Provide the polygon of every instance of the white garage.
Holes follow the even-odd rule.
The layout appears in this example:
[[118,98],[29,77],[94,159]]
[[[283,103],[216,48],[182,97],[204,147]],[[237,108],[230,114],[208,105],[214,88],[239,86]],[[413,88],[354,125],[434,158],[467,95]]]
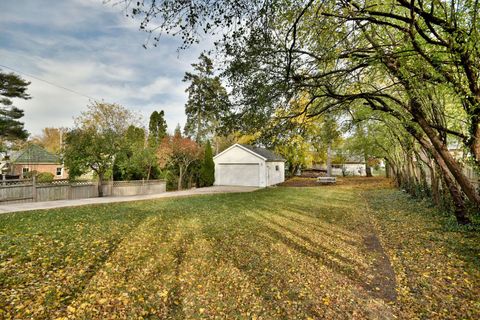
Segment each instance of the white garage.
[[284,167],[285,159],[271,151],[267,149],[256,147],[249,145],[235,144],[214,157],[215,169],[215,185],[232,186],[249,186],[264,187],[277,184],[284,181]]

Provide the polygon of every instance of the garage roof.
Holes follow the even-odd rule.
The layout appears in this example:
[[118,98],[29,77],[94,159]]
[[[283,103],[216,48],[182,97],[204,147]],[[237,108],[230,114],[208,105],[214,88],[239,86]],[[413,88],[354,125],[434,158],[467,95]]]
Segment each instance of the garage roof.
[[213,157],[215,159],[227,152],[233,148],[238,147],[268,162],[272,162],[279,161],[285,162],[286,160],[281,156],[277,154],[270,150],[263,148],[245,144],[240,144],[236,143]]
[[252,146],[252,145],[241,144],[241,146],[246,148],[255,153],[263,157],[268,161],[286,161],[283,157],[277,154],[270,150],[264,148]]

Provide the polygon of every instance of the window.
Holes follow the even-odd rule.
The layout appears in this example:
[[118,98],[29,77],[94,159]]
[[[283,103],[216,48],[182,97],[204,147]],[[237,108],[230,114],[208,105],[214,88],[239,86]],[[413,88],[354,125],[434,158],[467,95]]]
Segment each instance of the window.
[[30,170],[31,169],[27,167],[23,167],[22,170],[22,177],[25,177]]
[[276,165],[275,168],[276,171],[279,171],[279,165]]
[[56,176],[62,176],[62,168],[61,167],[57,167],[56,170]]

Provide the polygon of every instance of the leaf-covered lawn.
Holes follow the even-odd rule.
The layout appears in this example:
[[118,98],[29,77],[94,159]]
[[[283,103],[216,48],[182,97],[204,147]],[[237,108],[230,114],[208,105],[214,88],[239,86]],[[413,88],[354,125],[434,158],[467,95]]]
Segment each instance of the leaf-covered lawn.
[[298,188],[279,187],[245,194],[232,194],[90,206],[24,213],[0,215],[0,318],[71,319],[147,318],[152,319],[214,318],[242,319],[365,319],[415,319],[474,319],[480,317],[479,289],[480,285],[480,233],[454,227],[451,219],[389,187],[385,180],[375,178],[366,183],[341,183],[337,186]]

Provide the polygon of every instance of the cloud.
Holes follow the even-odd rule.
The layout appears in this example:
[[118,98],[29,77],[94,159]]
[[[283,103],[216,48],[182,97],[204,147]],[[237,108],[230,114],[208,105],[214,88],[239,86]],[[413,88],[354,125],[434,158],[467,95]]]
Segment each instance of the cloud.
[[142,46],[146,38],[146,34],[138,30],[138,23],[125,17],[120,8],[102,4],[100,0],[78,0],[55,2],[44,0],[23,0],[14,2],[2,1],[0,5],[0,27],[3,31],[0,35],[0,63],[58,85],[54,86],[25,75],[22,76],[30,81],[29,92],[32,96],[31,100],[23,101],[17,100],[16,105],[25,110],[25,126],[33,134],[37,134],[45,127],[72,126],[72,118],[86,108],[89,99],[58,87],[65,87],[81,94],[111,102],[119,103],[140,113],[146,121],[153,110],[165,110],[168,125],[173,130],[177,123],[185,123],[184,107],[187,97],[185,90],[187,84],[182,82],[183,76],[205,47],[193,47],[186,51],[176,52],[181,42],[170,36],[162,37],[158,47],[145,50]]

